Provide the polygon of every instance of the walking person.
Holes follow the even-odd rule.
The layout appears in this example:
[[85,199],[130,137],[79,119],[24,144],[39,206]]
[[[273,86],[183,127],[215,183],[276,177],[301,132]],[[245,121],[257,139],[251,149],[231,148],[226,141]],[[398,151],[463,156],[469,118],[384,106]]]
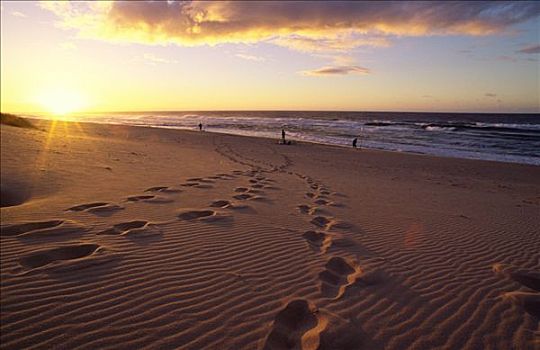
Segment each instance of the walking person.
[[357,143],[358,139],[356,138],[355,137],[352,143],[353,148],[357,148]]
[[285,137],[285,131],[282,127],[282,143],[285,144],[286,144]]
[[199,123],[198,126],[200,131],[202,131],[202,127],[203,127],[202,123]]

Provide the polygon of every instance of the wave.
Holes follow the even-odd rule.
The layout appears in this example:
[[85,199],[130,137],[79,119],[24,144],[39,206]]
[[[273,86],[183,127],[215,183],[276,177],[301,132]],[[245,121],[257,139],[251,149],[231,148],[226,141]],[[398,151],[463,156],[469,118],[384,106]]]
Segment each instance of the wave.
[[526,124],[528,125],[516,124],[504,124],[488,125],[486,124],[482,125],[467,123],[449,123],[445,124],[437,123],[423,124],[421,128],[426,130],[447,129],[454,131],[470,131],[468,130],[487,132],[501,132],[524,133],[531,133],[540,134],[540,125],[534,125]]
[[469,130],[490,132],[492,131],[497,132],[540,133],[540,124],[491,123],[452,122],[441,123],[437,122],[430,123],[420,122],[403,122],[381,121],[376,121],[372,122],[368,122],[364,123],[365,126],[374,127],[405,126],[405,127],[418,128],[430,131],[465,131]]

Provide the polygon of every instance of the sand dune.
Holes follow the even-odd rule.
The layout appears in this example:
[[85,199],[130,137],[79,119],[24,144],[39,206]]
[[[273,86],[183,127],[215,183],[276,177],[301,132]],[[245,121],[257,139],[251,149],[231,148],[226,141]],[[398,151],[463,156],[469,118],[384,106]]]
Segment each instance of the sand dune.
[[28,195],[1,208],[1,345],[7,349],[33,348],[272,349],[533,349],[539,347],[540,193],[540,167],[453,159],[302,144],[283,146],[271,140],[182,131],[71,123],[51,132],[2,126],[2,191],[20,191],[8,181],[17,177]]

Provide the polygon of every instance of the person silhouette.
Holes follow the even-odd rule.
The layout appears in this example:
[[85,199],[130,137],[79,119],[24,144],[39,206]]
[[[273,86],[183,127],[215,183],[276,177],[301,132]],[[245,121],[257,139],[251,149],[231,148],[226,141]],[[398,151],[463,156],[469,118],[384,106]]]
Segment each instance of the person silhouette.
[[357,140],[359,139],[355,138],[354,139],[352,143],[353,148],[357,148]]
[[202,123],[199,123],[198,126],[200,131],[202,131],[202,127],[203,127]]
[[285,131],[282,127],[282,140],[283,144],[287,143],[285,141]]

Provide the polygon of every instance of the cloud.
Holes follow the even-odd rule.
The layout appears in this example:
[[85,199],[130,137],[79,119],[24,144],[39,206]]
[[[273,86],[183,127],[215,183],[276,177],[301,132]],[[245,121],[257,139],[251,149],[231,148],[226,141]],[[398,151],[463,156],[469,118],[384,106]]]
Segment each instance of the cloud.
[[485,94],[484,96],[489,98],[493,98],[497,97],[497,94],[493,93],[485,93]]
[[21,12],[17,11],[12,11],[11,14],[12,15],[16,17],[25,18],[27,17],[27,15]]
[[295,34],[285,37],[280,37],[272,40],[272,43],[302,52],[346,52],[357,47],[363,46],[382,47],[386,47],[390,45],[390,42],[388,38],[380,36],[372,37],[359,37],[350,33],[346,35],[337,35],[331,38],[322,38],[294,35]]
[[517,51],[519,53],[531,54],[540,53],[540,45],[530,45],[528,46],[523,48]]
[[362,75],[371,73],[369,69],[359,66],[333,66],[329,67],[324,67],[313,70],[300,72],[303,74],[309,76],[320,76],[341,75],[354,74],[358,74]]
[[514,57],[513,57],[506,55],[498,55],[500,56],[496,56],[495,59],[496,61],[511,62],[515,62],[518,60]]
[[247,60],[261,62],[267,60],[263,57],[259,56],[250,55],[239,53],[235,55],[235,56],[242,59]]
[[453,1],[449,2],[427,1],[403,2],[373,2],[369,1],[349,2],[334,1],[326,2],[223,1],[122,1],[118,2],[45,2],[41,5],[59,16],[62,27],[76,29],[83,36],[103,39],[155,44],[175,43],[188,46],[205,44],[269,42],[296,49],[314,52],[329,50],[340,51],[364,45],[371,46],[384,46],[388,43],[384,36],[465,35],[486,35],[505,31],[511,26],[537,17],[540,13],[540,2],[514,2],[510,1],[482,2]]

